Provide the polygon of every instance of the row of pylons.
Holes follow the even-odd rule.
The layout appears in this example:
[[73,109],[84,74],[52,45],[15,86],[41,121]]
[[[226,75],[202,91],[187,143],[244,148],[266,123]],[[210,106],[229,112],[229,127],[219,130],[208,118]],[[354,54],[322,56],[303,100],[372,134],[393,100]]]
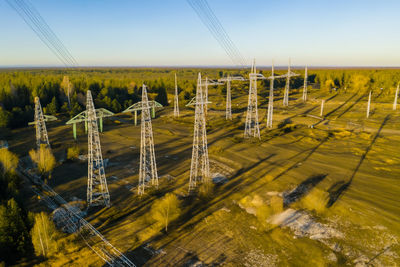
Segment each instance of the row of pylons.
[[[210,182],[209,158],[207,144],[206,121],[208,98],[208,86],[226,83],[227,87],[226,96],[226,109],[225,116],[227,120],[232,120],[231,97],[231,81],[247,81],[243,76],[228,76],[217,81],[212,81],[207,78],[203,80],[199,72],[197,82],[196,95],[188,105],[195,105],[195,112],[193,142],[189,184],[189,192],[193,191],[200,183],[206,183]],[[88,175],[87,198],[88,206],[110,206],[110,196],[106,180],[105,169],[101,148],[96,112],[90,90],[88,90],[85,116],[88,127]],[[286,107],[289,103],[290,78],[299,75],[290,71],[290,60],[288,70],[285,75],[275,76],[273,63],[271,76],[267,77],[257,72],[254,61],[249,76],[249,92],[244,134],[244,138],[260,138],[260,133],[258,115],[257,90],[257,81],[263,79],[270,79],[270,85],[269,98],[267,112],[267,127],[272,128],[274,92],[274,79],[286,78],[283,103]],[[137,190],[139,196],[143,195],[148,184],[157,187],[159,183],[158,178],[150,111],[151,107],[148,100],[147,87],[143,83],[142,90],[142,99],[139,109],[142,113],[141,118],[141,139],[139,173],[139,180]],[[45,121],[54,120],[53,116],[44,115],[38,97],[35,97],[35,118],[36,136],[37,150],[43,145],[50,147]],[[179,117],[179,111],[177,79],[175,74],[174,117]],[[307,68],[306,66],[302,101],[307,102]],[[393,109],[396,110],[400,82],[397,87]],[[368,99],[367,118],[370,111],[371,91]],[[321,104],[321,115],[322,117],[324,100]]]
[[[195,101],[192,103],[195,107],[195,116],[192,155],[189,183],[189,191],[194,190],[199,183],[208,183],[210,179],[209,162],[208,156],[206,126],[206,118],[208,99],[208,85],[220,85],[222,81],[227,83],[226,116],[227,121],[232,119],[230,86],[232,81],[245,81],[246,79],[240,76],[230,76],[221,79],[216,82],[208,79],[202,80],[200,72],[198,76]],[[102,153],[95,107],[90,89],[87,91],[86,116],[86,120],[88,131],[88,173],[87,200],[88,206],[110,206],[110,197],[105,174],[105,168]],[[142,85],[141,115],[141,138],[138,195],[144,195],[147,184],[151,182],[151,185],[158,187],[158,178],[155,155],[150,112],[146,86]],[[245,137],[259,137],[259,133],[257,103],[257,80],[266,78],[261,74],[257,74],[255,65],[253,64],[250,75],[249,104],[246,118]],[[37,148],[40,149],[40,145],[44,144],[50,148],[46,127],[45,123],[46,119],[41,107],[38,96],[35,99],[35,119],[37,143]],[[174,116],[179,118],[178,89],[176,75],[175,77]],[[287,76],[290,77],[290,68]],[[270,76],[272,80],[277,77]]]

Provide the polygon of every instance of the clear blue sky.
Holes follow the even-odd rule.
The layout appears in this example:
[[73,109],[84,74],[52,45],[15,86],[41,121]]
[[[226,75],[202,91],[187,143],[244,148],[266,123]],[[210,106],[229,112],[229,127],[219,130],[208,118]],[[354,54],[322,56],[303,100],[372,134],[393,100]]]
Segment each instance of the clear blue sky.
[[[400,19],[398,14],[400,7],[400,0],[221,0],[208,0],[211,7],[240,51],[250,63],[251,58],[256,58],[258,65],[270,65],[272,58],[279,65],[286,65],[290,56],[294,65],[334,66],[400,66]],[[30,0],[81,66],[96,65],[108,66],[167,65],[232,65],[231,61],[185,0]],[[42,65],[61,65],[58,60],[5,1],[0,0],[0,23],[1,27],[0,48],[0,66]]]

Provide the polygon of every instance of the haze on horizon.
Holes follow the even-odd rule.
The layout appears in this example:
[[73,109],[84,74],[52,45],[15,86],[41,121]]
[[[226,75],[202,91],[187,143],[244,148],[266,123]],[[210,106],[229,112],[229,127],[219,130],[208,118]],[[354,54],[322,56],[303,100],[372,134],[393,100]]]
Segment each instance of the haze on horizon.
[[[377,1],[368,0],[338,1],[299,0],[279,1],[254,0],[246,2],[235,0],[209,0],[209,4],[234,42],[249,64],[252,58],[256,58],[258,65],[270,66],[272,58],[277,65],[286,65],[290,56],[294,65],[325,66],[400,66],[400,55],[397,51],[397,45],[400,41],[400,36],[396,34],[400,24],[396,14],[400,7],[400,2],[395,0]],[[142,1],[84,1],[72,0],[68,1],[30,0],[81,66],[229,66],[234,64],[185,0],[162,1],[158,0]],[[63,66],[60,62],[6,2],[0,1],[0,22],[3,26],[2,42],[0,42],[0,67],[19,66]]]

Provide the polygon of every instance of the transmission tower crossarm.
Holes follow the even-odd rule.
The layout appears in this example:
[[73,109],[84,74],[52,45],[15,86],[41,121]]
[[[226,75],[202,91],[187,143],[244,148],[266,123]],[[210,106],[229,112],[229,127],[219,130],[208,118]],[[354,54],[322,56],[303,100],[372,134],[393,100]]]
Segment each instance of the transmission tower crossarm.
[[[143,109],[143,105],[142,101],[140,101],[130,106],[123,111],[121,112],[123,113],[127,113],[141,110]],[[156,101],[152,100],[149,101],[148,102],[148,106],[151,108],[162,108],[163,106],[163,105]]]
[[[229,76],[229,80],[232,81],[245,81],[248,79],[243,78],[245,77],[239,76]],[[218,79],[218,82],[226,82],[228,81],[228,77],[225,77]]]
[[[87,110],[85,110],[75,116],[65,123],[67,125],[88,121],[88,115]],[[106,109],[102,108],[97,108],[99,109],[95,109],[96,117],[97,118],[101,118],[110,117],[115,115],[114,113]]]

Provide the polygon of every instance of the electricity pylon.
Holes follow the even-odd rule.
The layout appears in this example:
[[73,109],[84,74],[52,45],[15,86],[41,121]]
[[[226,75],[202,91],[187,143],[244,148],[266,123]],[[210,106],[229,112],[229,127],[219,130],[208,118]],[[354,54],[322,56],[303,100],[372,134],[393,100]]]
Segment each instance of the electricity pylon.
[[226,100],[226,120],[232,120],[231,102],[231,82],[230,75],[228,75],[227,79],[227,83]]
[[203,89],[201,77],[200,72],[198,75],[196,95],[195,103],[193,103],[195,106],[195,113],[194,130],[193,141],[192,156],[190,173],[189,188],[189,192],[193,190],[199,182],[208,183],[210,179],[209,164],[208,152],[207,143],[206,122],[205,111],[205,105],[207,102],[205,94],[203,93]]
[[105,169],[102,154],[98,128],[97,119],[91,92],[89,89],[87,92],[87,110],[88,136],[88,177],[87,200],[88,206],[95,206],[104,205],[108,207],[110,206],[110,197],[109,193],[105,173]]
[[292,72],[291,71],[291,61],[289,58],[288,70],[287,74],[281,76],[286,77],[286,82],[284,94],[283,100],[283,104],[284,106],[288,106],[289,104],[289,99],[290,81],[290,77],[298,76],[300,75]]
[[393,106],[393,110],[396,110],[398,100],[396,99],[398,99],[399,89],[400,81],[397,86],[396,93],[395,91],[395,96]]
[[271,76],[266,79],[269,79],[270,81],[270,87],[269,98],[267,114],[267,125],[265,125],[269,128],[272,128],[273,126],[272,122],[273,120],[273,110],[274,92],[274,80],[278,78],[282,78],[284,76],[275,76],[274,73],[274,62],[272,62],[272,69]]
[[[226,103],[225,118],[228,120],[232,120],[232,106],[231,87],[231,82],[234,81],[245,81],[246,79],[241,76],[231,76],[229,75],[225,78],[218,79],[218,82],[226,82]],[[220,84],[222,83],[217,83]]]
[[231,76],[229,75],[225,78],[218,79],[218,82],[225,82],[227,83],[226,100],[226,120],[232,120],[231,98],[231,81],[237,80],[238,81],[245,81],[245,79],[243,77],[239,76]]
[[46,147],[50,148],[50,144],[49,142],[48,135],[45,122],[46,121],[40,102],[39,97],[35,97],[35,115],[33,124],[35,124],[36,132],[36,138],[37,150],[39,150],[41,145],[45,145]]
[[146,87],[143,83],[142,90],[142,95],[141,132],[141,142],[140,159],[139,176],[138,195],[143,195],[145,190],[146,183],[150,180],[152,185],[158,186],[158,177],[156,165],[152,127],[150,112],[150,106],[148,100]]
[[175,87],[174,104],[174,117],[179,117],[179,105],[178,94],[177,77],[175,72]]
[[369,94],[367,108],[366,118],[369,118],[370,112],[371,97],[372,91],[370,91]]
[[258,118],[257,95],[257,79],[267,79],[261,74],[257,74],[256,71],[255,61],[254,59],[249,78],[250,82],[249,91],[248,104],[246,117],[244,137],[246,138],[255,137],[260,139],[260,134]]
[[306,65],[305,70],[304,82],[303,93],[303,97],[302,95],[303,102],[306,102],[307,100],[307,89],[308,83],[307,85],[308,74],[307,67]]

